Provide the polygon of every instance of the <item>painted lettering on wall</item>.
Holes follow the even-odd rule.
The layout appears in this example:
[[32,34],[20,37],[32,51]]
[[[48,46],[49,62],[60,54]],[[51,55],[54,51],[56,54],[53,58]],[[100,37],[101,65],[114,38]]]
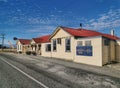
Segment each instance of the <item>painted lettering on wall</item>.
[[92,46],[77,46],[76,49],[76,55],[91,56],[92,56],[93,52],[92,51]]

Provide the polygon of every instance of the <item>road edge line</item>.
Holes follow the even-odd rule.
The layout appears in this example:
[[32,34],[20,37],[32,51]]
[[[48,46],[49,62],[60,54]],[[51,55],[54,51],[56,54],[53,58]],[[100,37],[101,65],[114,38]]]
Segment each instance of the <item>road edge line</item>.
[[2,58],[0,59],[3,61],[18,71],[30,79],[37,83],[45,88],[50,88],[41,82],[37,80],[33,77],[23,71],[14,65],[13,65],[7,61]]

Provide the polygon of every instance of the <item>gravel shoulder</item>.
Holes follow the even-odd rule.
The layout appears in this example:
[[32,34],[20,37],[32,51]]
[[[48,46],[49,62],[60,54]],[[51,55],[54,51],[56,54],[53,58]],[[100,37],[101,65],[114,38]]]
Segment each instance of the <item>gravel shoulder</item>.
[[71,83],[77,84],[82,86],[84,88],[89,88],[87,87],[92,88],[119,88],[120,86],[120,71],[109,67],[109,66],[100,67],[92,66],[81,64],[74,63],[69,61],[65,61],[57,59],[50,58],[38,56],[29,56],[21,54],[16,54],[10,53],[8,54],[7,52],[7,55],[10,55],[17,58],[17,61],[19,61],[23,62],[27,64],[31,64],[31,66],[32,66],[39,69],[52,74],[66,80],[67,81],[69,81]]

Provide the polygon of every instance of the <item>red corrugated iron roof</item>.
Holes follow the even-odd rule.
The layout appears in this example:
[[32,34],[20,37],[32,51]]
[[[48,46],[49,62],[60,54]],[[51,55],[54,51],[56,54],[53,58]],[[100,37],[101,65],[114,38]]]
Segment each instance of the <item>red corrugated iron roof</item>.
[[87,37],[100,35],[102,34],[99,32],[94,31],[90,30],[82,29],[81,28],[77,29],[70,28],[62,27],[63,29],[72,35],[75,36]]
[[120,39],[119,37],[108,34],[103,34],[103,37],[107,37],[107,38],[115,40]]
[[17,39],[19,40],[21,44],[25,45],[30,44],[30,40],[28,39]]
[[33,38],[33,40],[37,43],[45,43],[50,42],[49,37],[50,39],[50,35],[45,35],[47,36],[42,36],[38,38]]
[[111,34],[104,34],[96,31],[84,29],[79,28],[77,29],[65,27],[61,27],[61,28],[73,36],[84,37],[88,37],[97,36],[101,36],[114,40],[120,39],[119,37],[110,35]]
[[41,39],[39,38],[34,38],[32,39],[36,42],[34,43],[40,43],[41,41]]

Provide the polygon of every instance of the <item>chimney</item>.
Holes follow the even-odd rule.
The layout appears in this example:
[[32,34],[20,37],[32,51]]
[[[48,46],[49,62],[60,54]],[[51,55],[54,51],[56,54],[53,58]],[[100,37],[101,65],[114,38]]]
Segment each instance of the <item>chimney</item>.
[[80,27],[82,30],[82,23],[80,23]]
[[115,35],[114,30],[115,29],[111,29],[111,35],[114,36]]

